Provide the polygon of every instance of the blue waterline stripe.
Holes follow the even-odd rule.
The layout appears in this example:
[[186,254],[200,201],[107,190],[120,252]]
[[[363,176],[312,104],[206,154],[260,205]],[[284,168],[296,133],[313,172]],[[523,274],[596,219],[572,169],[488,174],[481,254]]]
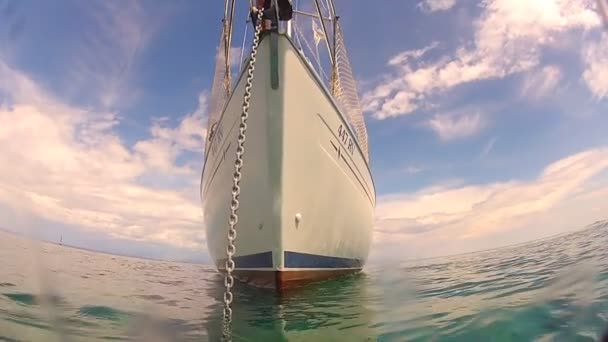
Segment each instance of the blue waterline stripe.
[[[335,268],[361,268],[363,264],[362,260],[346,258],[333,257],[286,251],[284,254],[284,263],[286,268],[324,268],[328,269]],[[242,256],[234,258],[236,268],[273,268],[272,252],[266,252]],[[225,259],[218,260],[218,268],[225,269]]]
[[363,263],[361,260],[355,259],[325,256],[293,252],[286,251],[284,254],[284,259],[285,267],[290,268],[361,268]]
[[[272,268],[273,264],[272,256],[272,252],[268,251],[270,252],[266,252],[248,255],[235,257],[234,259],[236,268]],[[224,269],[225,265],[226,259],[218,260],[218,268]]]

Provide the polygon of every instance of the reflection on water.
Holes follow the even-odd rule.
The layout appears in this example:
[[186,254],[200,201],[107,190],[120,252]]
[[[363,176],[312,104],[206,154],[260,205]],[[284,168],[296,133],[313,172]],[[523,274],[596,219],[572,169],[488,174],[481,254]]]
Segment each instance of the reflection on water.
[[[365,274],[356,274],[339,279],[322,282],[299,288],[292,289],[279,295],[269,289],[256,289],[249,286],[238,284],[235,290],[236,295],[233,307],[234,314],[232,332],[235,341],[250,341],[252,336],[261,341],[308,341],[329,340],[372,341],[376,335],[371,327],[372,319],[372,311],[365,306],[369,298],[367,291],[369,279]],[[218,340],[221,336],[222,307],[214,303],[212,305],[215,310],[208,322],[207,331],[211,340]],[[223,279],[218,275],[217,286],[210,288],[208,295],[220,302],[223,297]]]
[[[363,273],[291,290],[279,296],[269,289],[258,289],[237,283],[235,290],[233,334],[235,341],[495,341],[591,341],[599,339],[608,321],[608,224],[569,235],[510,248],[401,264],[369,265]],[[218,341],[221,335],[222,319],[223,278],[211,267],[113,256],[49,244],[40,244],[0,232],[0,259],[4,262],[0,272],[0,341],[85,341],[108,340],[175,341]]]

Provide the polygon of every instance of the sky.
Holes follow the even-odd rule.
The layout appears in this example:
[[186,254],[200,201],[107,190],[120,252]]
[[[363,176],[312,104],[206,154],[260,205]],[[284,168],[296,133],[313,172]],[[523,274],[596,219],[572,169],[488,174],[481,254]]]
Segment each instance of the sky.
[[[473,251],[517,243],[578,229],[608,216],[608,34],[595,11],[595,0],[385,0],[371,6],[365,1],[336,0],[368,127],[371,162],[378,197],[371,259],[378,260],[401,260]],[[2,229],[50,241],[62,239],[66,244],[108,252],[171,260],[208,261],[199,192],[200,174],[204,157],[205,123],[224,2],[79,1],[65,0],[51,2],[0,0],[0,219]],[[239,50],[242,36],[235,40],[235,51]]]

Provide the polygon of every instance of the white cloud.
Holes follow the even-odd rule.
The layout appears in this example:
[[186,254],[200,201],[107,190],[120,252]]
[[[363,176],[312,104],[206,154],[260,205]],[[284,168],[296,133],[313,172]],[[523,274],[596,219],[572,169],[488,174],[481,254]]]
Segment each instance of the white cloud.
[[[198,186],[192,186],[198,179],[201,165],[175,166],[175,158],[185,151],[202,152],[203,126],[202,120],[205,97],[201,97],[199,109],[185,117],[174,127],[159,123],[152,125],[152,138],[135,143],[133,147],[126,145],[114,130],[119,123],[115,113],[89,111],[64,104],[49,94],[28,77],[0,61],[0,91],[9,94],[10,104],[0,104],[0,165],[9,166],[0,168],[0,205],[10,208],[21,217],[41,217],[51,221],[68,224],[122,238],[159,242],[182,247],[199,248],[204,239],[204,231],[201,227],[201,212],[198,196]],[[180,187],[145,186],[139,179],[149,174],[169,179],[174,176],[189,180],[188,185]],[[20,226],[12,228],[27,229],[28,220],[24,219]]]
[[596,98],[601,99],[608,95],[608,34],[603,34],[602,39],[596,42],[591,43],[583,50],[583,58],[586,68],[583,74],[583,78],[589,90]]
[[246,60],[247,56],[243,54],[242,59],[241,61],[241,54],[245,51],[243,51],[242,47],[237,47],[233,46],[230,50],[230,61],[231,67],[235,68],[233,69],[234,73],[239,71],[242,64]]
[[[536,179],[529,181],[518,181],[498,182],[490,184],[448,187],[436,187],[422,190],[416,193],[380,197],[376,211],[377,223],[375,240],[379,243],[401,243],[407,241],[434,249],[431,253],[439,254],[449,252],[441,246],[448,242],[461,247],[471,241],[520,227],[529,227],[530,235],[549,234],[556,227],[534,225],[543,220],[561,221],[559,225],[567,225],[571,230],[601,218],[607,218],[608,204],[600,195],[608,191],[608,183],[604,182],[602,186],[591,182],[594,177],[608,170],[608,148],[600,148],[582,152],[559,160],[547,166]],[[591,215],[584,219],[590,222],[580,222],[581,216],[572,208],[577,208]],[[486,246],[468,246],[469,250],[490,247]],[[585,203],[584,208],[579,207],[576,203],[577,199]],[[505,245],[503,241],[495,241],[494,245]],[[564,205],[568,202],[576,202],[572,205]]]
[[152,136],[158,138],[174,142],[179,148],[194,151],[201,151],[203,147],[206,131],[203,125],[206,118],[207,96],[205,93],[201,93],[199,96],[197,109],[192,113],[184,117],[180,123],[176,128],[165,127],[162,121],[155,122],[151,130]]
[[410,175],[418,174],[419,173],[425,170],[423,168],[419,166],[409,166],[405,168],[405,172]]
[[73,59],[69,61],[70,68],[66,70],[66,78],[68,82],[67,93],[74,97],[95,94],[96,105],[105,110],[112,110],[124,104],[131,103],[139,93],[131,80],[133,69],[139,56],[145,48],[162,21],[151,17],[138,2],[127,2],[121,3],[105,2],[87,4],[78,8],[80,15],[90,24],[78,35],[69,36],[79,47],[72,52]]
[[420,49],[404,51],[391,58],[388,63],[388,65],[393,66],[399,66],[405,63],[419,59],[425,55],[429,51],[438,47],[440,43],[434,42],[428,46],[424,48]]
[[[460,46],[453,54],[441,57],[434,61],[422,60],[424,54],[415,51],[427,52],[429,48],[401,53],[389,61],[394,71],[386,76],[380,84],[363,95],[363,103],[365,110],[373,113],[376,118],[381,119],[409,113],[423,106],[428,98],[464,83],[495,78],[503,78],[512,74],[528,70],[539,65],[540,49],[545,46],[560,45],[559,34],[574,29],[590,29],[598,26],[600,21],[594,9],[593,0],[546,0],[538,1],[516,0],[490,0],[483,2],[483,13],[474,23],[475,33],[473,39]],[[402,58],[398,56],[414,56],[409,58]]]
[[479,156],[480,159],[484,158],[490,154],[490,153],[494,148],[497,139],[498,138],[494,137],[485,144]]
[[555,92],[563,77],[563,74],[559,67],[552,65],[548,65],[536,71],[529,73],[523,82],[521,90],[522,96],[534,99],[540,99],[555,93]]
[[436,133],[441,140],[448,141],[471,136],[479,132],[485,125],[485,123],[482,117],[479,113],[476,113],[467,115],[451,114],[436,115],[428,121],[428,127]]
[[199,95],[199,102],[198,107],[194,112],[183,117],[177,127],[173,128],[166,124],[166,118],[162,118],[155,121],[150,129],[152,138],[150,139],[137,142],[134,146],[135,151],[141,154],[145,163],[149,168],[166,173],[173,173],[190,174],[192,171],[189,166],[183,167],[176,166],[176,159],[178,155],[184,151],[198,152],[203,151],[206,134],[205,122],[206,118],[207,96],[204,92]]
[[457,0],[424,0],[418,4],[418,7],[422,9],[424,12],[428,12],[428,13],[432,12],[449,10],[451,8],[455,5],[456,1]]
[[390,177],[398,176],[397,177],[409,176],[413,176],[425,171],[426,171],[426,168],[420,165],[409,165],[407,166],[401,167],[393,169],[387,170],[386,170],[383,174]]

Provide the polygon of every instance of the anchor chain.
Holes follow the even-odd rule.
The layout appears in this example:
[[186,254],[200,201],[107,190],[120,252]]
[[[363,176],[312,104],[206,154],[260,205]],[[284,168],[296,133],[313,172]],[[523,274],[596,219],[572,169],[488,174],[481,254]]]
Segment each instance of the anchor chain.
[[223,312],[224,316],[223,333],[224,341],[231,341],[231,333],[232,313],[231,304],[233,300],[232,288],[234,284],[234,277],[231,275],[235,268],[235,264],[233,257],[236,252],[235,242],[237,235],[236,227],[238,222],[238,216],[237,212],[239,208],[240,182],[242,177],[241,170],[243,166],[244,145],[246,137],[247,121],[249,113],[252,85],[262,23],[263,10],[257,9],[257,23],[254,35],[252,48],[248,65],[247,76],[244,94],[236,153],[235,166],[235,171],[233,177],[233,182],[231,206],[231,211],[229,221],[228,241],[227,252],[227,259],[225,264],[226,272],[224,282],[225,286],[224,301],[224,308]]

